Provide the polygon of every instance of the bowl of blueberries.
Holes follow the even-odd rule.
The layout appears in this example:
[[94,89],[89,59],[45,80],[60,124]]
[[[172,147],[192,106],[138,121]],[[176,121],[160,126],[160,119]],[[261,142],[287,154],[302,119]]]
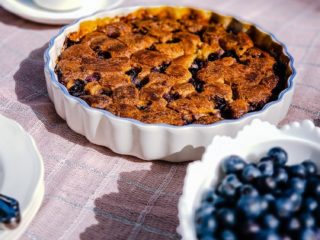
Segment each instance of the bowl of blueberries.
[[179,218],[180,224],[177,230],[183,239],[193,240],[197,239],[210,240],[256,240],[311,240],[320,239],[320,129],[308,120],[299,123],[295,122],[279,128],[269,123],[256,120],[239,132],[235,138],[223,136],[216,136],[206,151],[201,161],[191,163],[188,167],[182,195],[179,202]]

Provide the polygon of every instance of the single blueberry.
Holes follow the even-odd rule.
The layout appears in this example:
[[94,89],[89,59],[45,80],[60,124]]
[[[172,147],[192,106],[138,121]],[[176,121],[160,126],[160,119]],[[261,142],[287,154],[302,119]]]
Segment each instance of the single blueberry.
[[229,174],[225,176],[222,181],[223,183],[227,183],[231,184],[235,187],[238,187],[242,185],[242,184],[238,178],[237,175],[233,174]]
[[210,203],[214,203],[218,198],[218,197],[214,190],[212,189],[207,191],[202,195],[202,201],[208,202]]
[[195,214],[195,218],[196,222],[202,221],[200,220],[204,218],[208,218],[212,216],[213,216],[214,212],[215,212],[215,208],[212,204],[204,202],[200,206],[196,211]]
[[232,183],[230,183],[222,182],[218,187],[217,189],[219,194],[226,198],[234,197],[236,195],[237,189],[236,185],[235,185]]
[[261,226],[256,222],[258,221],[252,220],[247,220],[249,221],[244,221],[240,222],[240,226],[239,230],[242,234],[243,235],[250,239],[257,235],[261,230]]
[[257,182],[258,189],[263,191],[266,192],[274,192],[276,189],[277,188],[277,184],[274,178],[270,176],[266,177],[260,177]]
[[223,171],[227,174],[232,173],[236,173],[240,171],[246,166],[246,162],[240,157],[235,155],[231,155],[233,156],[230,156],[223,161],[222,166]]
[[286,169],[282,168],[276,168],[274,172],[274,173],[273,177],[276,182],[279,186],[286,184],[286,183],[288,180],[288,175]]
[[236,218],[235,211],[231,209],[225,208],[220,208],[217,212],[216,214],[218,222],[219,222],[219,226],[227,227],[232,227],[234,226],[236,222]]
[[309,212],[303,212],[305,213],[301,213],[299,218],[300,220],[300,222],[303,228],[314,228],[316,225],[316,221],[312,214]]
[[260,171],[255,165],[251,164],[247,164],[244,168],[242,172],[242,179],[247,182],[250,182],[257,178],[261,176],[261,172]]
[[309,160],[306,160],[302,162],[302,164],[305,168],[307,176],[315,175],[317,174],[317,170],[318,170],[316,165],[313,161]]
[[237,210],[241,216],[243,216],[248,219],[252,219],[256,218],[260,215],[262,211],[261,206],[261,201],[259,197],[252,197],[242,196],[237,203]]
[[308,192],[312,197],[313,195],[316,199],[320,199],[320,179],[315,177],[312,177],[307,180],[307,188]]
[[301,240],[316,240],[316,234],[312,229],[308,229],[308,228],[306,229],[302,229],[299,233],[298,239]]
[[318,202],[313,198],[312,197],[308,197],[304,199],[302,205],[302,209],[308,212],[312,212],[316,210],[318,206]]
[[301,164],[295,164],[297,165],[292,165],[288,167],[288,172],[291,177],[299,177],[304,178],[306,175],[306,171],[305,167]]
[[286,219],[283,224],[285,229],[284,233],[285,232],[296,232],[301,229],[301,224],[298,218],[294,217],[291,218],[287,219]]
[[235,234],[235,233],[230,230],[224,230],[220,232],[219,237],[220,240],[236,240],[237,238]]
[[268,230],[264,230],[259,233],[256,239],[267,240],[282,240],[281,236],[273,230],[269,229]]
[[306,188],[306,183],[308,182],[304,179],[298,177],[294,177],[290,179],[288,183],[289,186],[289,190],[290,189],[297,192],[298,193],[302,194],[302,192],[303,194]]
[[261,175],[266,177],[268,176],[272,176],[274,172],[274,165],[272,161],[261,161],[263,162],[259,162],[258,165],[257,165],[261,173]]
[[291,198],[283,197],[281,198],[276,199],[275,204],[275,212],[278,216],[282,218],[286,218],[291,216],[294,210],[293,209],[293,202],[289,199]]
[[252,185],[246,184],[244,185],[242,185],[239,189],[239,193],[240,197],[243,196],[257,197],[259,194],[259,193]]
[[197,219],[196,220],[196,230],[197,234],[201,234],[199,235],[205,234],[209,234],[213,235],[213,234],[215,230],[217,225],[216,220],[212,215],[207,215],[201,218]]
[[272,214],[266,214],[263,218],[262,223],[265,228],[270,229],[276,229],[278,228],[280,223],[278,218],[277,218]]
[[273,157],[273,162],[274,160],[275,165],[279,166],[283,166],[287,162],[288,158],[287,152],[283,149],[280,147],[276,147],[272,148],[268,151],[267,156],[272,157]]
[[293,190],[287,190],[283,195],[284,198],[286,198],[291,201],[292,205],[292,211],[294,212],[299,210],[302,204],[302,195],[299,193]]

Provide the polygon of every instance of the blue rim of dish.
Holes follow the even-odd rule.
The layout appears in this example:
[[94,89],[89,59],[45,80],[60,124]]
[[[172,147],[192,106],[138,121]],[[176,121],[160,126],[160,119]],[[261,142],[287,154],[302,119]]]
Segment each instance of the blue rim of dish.
[[[222,14],[214,10],[205,10],[206,11],[210,11],[226,17],[231,17],[239,21],[256,27],[260,31],[270,36],[273,42],[278,43],[282,48],[282,52],[290,59],[288,64],[292,71],[291,75],[287,78],[287,87],[279,93],[278,98],[265,104],[260,110],[251,112],[245,114],[241,117],[237,119],[228,119],[220,120],[214,123],[210,124],[192,124],[180,126],[177,126],[164,123],[146,123],[130,118],[126,118],[117,116],[110,112],[106,110],[91,107],[91,106],[79,97],[72,96],[64,85],[59,82],[55,73],[50,67],[51,58],[49,53],[54,45],[57,38],[61,36],[66,29],[96,15],[111,12],[117,10],[126,9],[130,11],[137,10],[141,8],[148,8],[165,7],[170,5],[157,6],[156,6],[138,6],[124,7],[100,11],[94,13],[83,17],[61,28],[56,36],[55,36],[49,41],[49,45],[44,54],[45,65],[45,69],[50,73],[50,79],[52,83],[62,91],[67,98],[80,104],[85,108],[91,111],[99,112],[108,117],[113,118],[116,120],[129,122],[135,125],[139,125],[142,127],[162,127],[179,129],[190,128],[206,128],[213,127],[217,126],[221,124],[230,124],[238,122],[255,115],[258,115],[264,112],[270,107],[280,102],[283,98],[285,94],[292,90],[294,85],[293,80],[296,74],[296,71],[293,65],[294,63],[294,59],[288,51],[286,45],[280,41],[271,33],[265,30],[258,25],[244,20],[238,17],[232,17],[234,15]],[[189,6],[181,6],[171,5],[173,7],[180,7],[184,8]],[[198,9],[195,7],[191,7],[189,8]],[[203,9],[198,8],[201,12]]]

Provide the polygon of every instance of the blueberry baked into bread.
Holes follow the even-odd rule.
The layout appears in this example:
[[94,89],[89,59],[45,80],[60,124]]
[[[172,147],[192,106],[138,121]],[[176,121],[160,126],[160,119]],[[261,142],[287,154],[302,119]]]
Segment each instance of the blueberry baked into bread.
[[209,124],[225,119],[236,119],[249,112],[260,110],[267,103],[277,98],[279,92],[285,88],[284,77],[279,60],[266,51],[256,46],[252,39],[247,33],[230,28],[216,21],[214,15],[209,12],[186,8],[179,8],[163,7],[161,8],[141,9],[126,16],[120,17],[100,19],[81,23],[79,30],[70,34],[66,40],[64,48],[57,61],[55,69],[59,82],[65,85],[71,95],[81,98],[94,108],[104,109],[120,117],[135,119],[145,123],[163,123],[180,126],[190,124]]

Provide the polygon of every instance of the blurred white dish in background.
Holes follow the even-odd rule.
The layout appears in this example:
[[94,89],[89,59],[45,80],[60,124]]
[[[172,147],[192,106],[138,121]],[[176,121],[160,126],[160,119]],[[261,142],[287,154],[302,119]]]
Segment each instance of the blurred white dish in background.
[[14,230],[0,230],[0,239],[18,239],[25,230],[39,209],[44,195],[44,172],[42,158],[31,136],[16,122],[0,115],[0,130],[1,134],[0,141],[0,191],[1,193],[14,198],[19,202],[21,214],[22,216],[20,225]]
[[311,121],[307,120],[300,123],[296,122],[286,125],[279,129],[275,126],[269,123],[258,120],[254,120],[251,124],[246,126],[239,132],[235,138],[224,136],[219,136],[215,137],[203,156],[202,160],[189,164],[184,182],[183,193],[179,201],[178,209],[179,211],[179,220],[180,224],[177,230],[184,240],[197,240],[195,230],[194,213],[200,204],[201,198],[203,193],[211,188],[209,186],[215,186],[221,178],[221,164],[222,160],[231,155],[237,155],[249,162],[255,162],[265,155],[271,147],[279,146],[286,150],[288,154],[288,164],[290,165],[299,163],[307,159],[312,159],[316,163],[318,168],[320,168],[320,128],[317,128]]
[[73,10],[81,7],[82,3],[82,1],[80,0],[33,0],[36,4],[43,8],[50,10],[59,11],[64,11]]
[[[100,10],[105,9],[110,9],[114,7],[119,5],[123,0],[87,0],[82,0],[83,4],[78,8],[74,10],[61,12],[57,11],[51,11],[40,7],[32,0],[1,0],[1,4],[3,8],[10,12],[28,20],[40,23],[59,25],[69,23],[83,16],[88,15]],[[47,0],[48,3],[51,0]]]

